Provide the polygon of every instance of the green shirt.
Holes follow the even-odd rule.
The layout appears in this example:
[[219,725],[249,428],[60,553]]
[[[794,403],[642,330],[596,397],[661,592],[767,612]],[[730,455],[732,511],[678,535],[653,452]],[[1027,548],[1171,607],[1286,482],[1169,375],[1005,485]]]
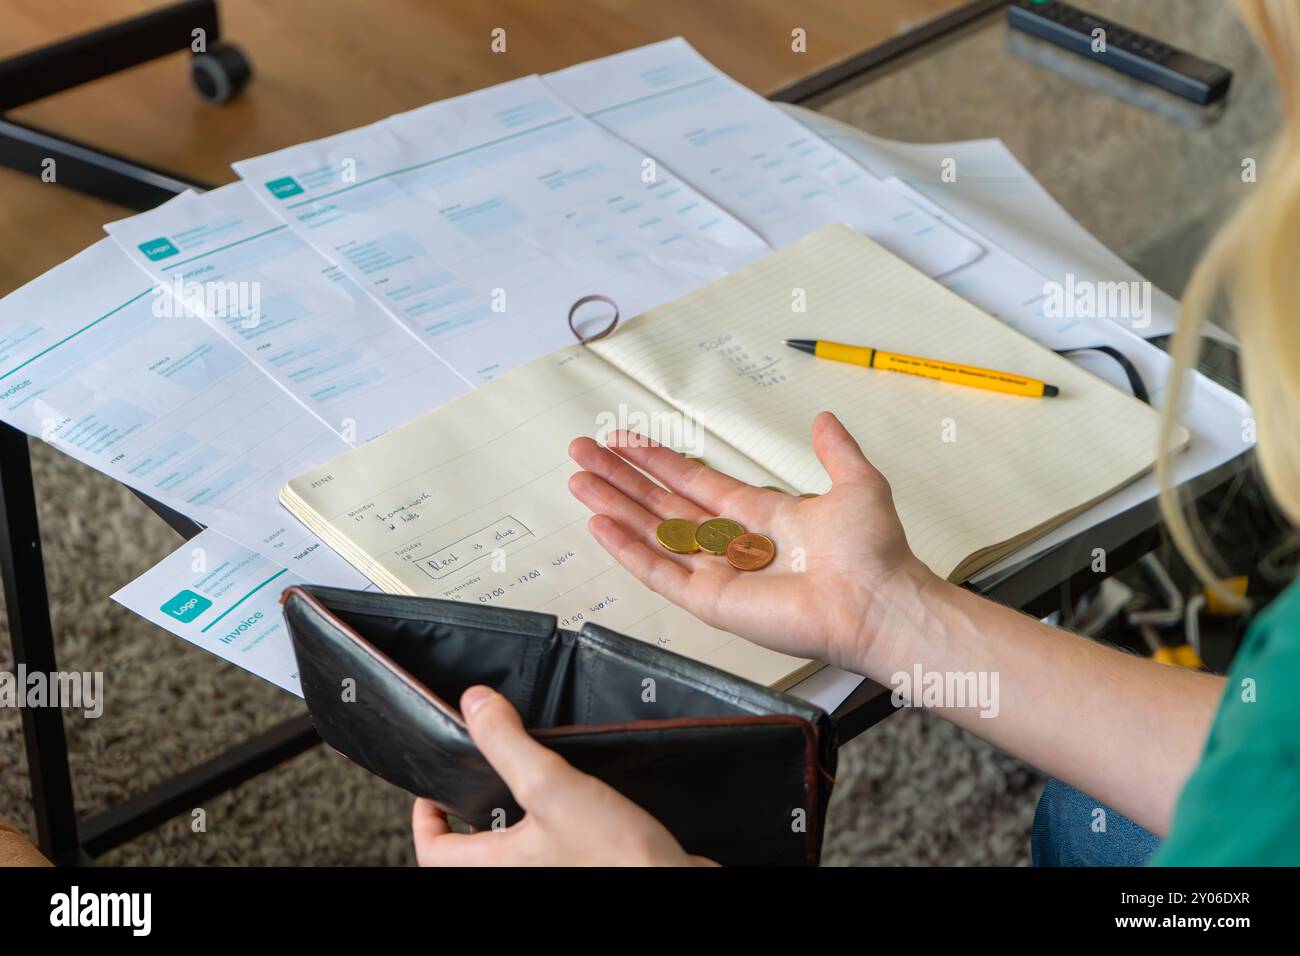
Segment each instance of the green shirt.
[[1300,585],[1299,581],[1274,600],[1252,624],[1229,672],[1227,685],[1200,761],[1184,788],[1175,809],[1170,835],[1151,862],[1155,865],[1177,866],[1258,865],[1300,865]]

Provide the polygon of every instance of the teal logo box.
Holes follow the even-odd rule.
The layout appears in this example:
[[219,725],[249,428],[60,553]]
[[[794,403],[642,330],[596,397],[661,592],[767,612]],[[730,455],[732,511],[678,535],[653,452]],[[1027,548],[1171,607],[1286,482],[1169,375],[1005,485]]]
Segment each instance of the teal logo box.
[[183,623],[192,622],[212,605],[212,601],[190,590],[183,590],[161,606],[160,610]]
[[160,237],[140,244],[139,248],[150,261],[159,261],[179,253],[179,249],[165,237]]
[[305,191],[292,177],[284,177],[265,183],[266,187],[275,198],[282,199],[301,194]]

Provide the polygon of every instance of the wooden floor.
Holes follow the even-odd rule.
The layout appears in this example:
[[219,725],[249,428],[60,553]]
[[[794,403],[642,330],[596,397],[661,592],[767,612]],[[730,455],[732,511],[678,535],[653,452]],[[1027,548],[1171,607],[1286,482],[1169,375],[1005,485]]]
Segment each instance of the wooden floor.
[[[230,162],[370,122],[395,112],[535,72],[539,73],[681,34],[717,65],[758,92],[768,93],[961,5],[959,0],[606,0],[221,0],[223,35],[244,47],[254,64],[255,76],[245,96],[221,108],[206,107],[189,89],[186,56],[180,53],[14,111],[9,116],[158,166],[220,184],[234,179]],[[101,237],[101,224],[127,215],[127,211],[0,168],[0,294],[22,284]],[[4,0],[0,58],[157,7],[161,0]],[[506,30],[506,52],[493,53],[490,38],[497,27]],[[806,32],[806,52],[791,51],[791,34],[797,27]]]

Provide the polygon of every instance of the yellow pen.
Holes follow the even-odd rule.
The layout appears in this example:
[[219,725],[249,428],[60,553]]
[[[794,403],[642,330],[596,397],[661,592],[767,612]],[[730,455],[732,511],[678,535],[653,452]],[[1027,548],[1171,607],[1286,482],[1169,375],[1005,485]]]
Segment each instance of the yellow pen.
[[881,370],[899,372],[951,383],[1027,397],[1053,397],[1060,394],[1057,387],[1038,380],[1006,372],[888,352],[868,347],[854,346],[819,340],[786,340],[786,345],[817,357]]

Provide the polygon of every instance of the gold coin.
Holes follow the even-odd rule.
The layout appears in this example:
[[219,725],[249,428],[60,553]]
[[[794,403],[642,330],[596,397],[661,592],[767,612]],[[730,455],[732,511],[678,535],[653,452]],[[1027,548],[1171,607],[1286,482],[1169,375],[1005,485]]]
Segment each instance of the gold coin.
[[682,554],[694,553],[699,550],[699,546],[695,539],[696,524],[686,519],[669,519],[662,522],[657,528],[656,535],[658,542],[666,549],[672,552]]
[[716,555],[722,555],[726,553],[727,547],[731,540],[740,535],[745,533],[745,529],[738,523],[733,520],[724,518],[715,518],[703,522],[694,532],[696,542],[701,550]]
[[816,493],[805,493],[798,496],[802,499],[811,499],[820,497],[820,495]]
[[773,561],[776,549],[772,540],[764,535],[753,533],[745,533],[732,539],[727,548],[726,557],[733,567],[743,571],[756,571],[765,567]]

